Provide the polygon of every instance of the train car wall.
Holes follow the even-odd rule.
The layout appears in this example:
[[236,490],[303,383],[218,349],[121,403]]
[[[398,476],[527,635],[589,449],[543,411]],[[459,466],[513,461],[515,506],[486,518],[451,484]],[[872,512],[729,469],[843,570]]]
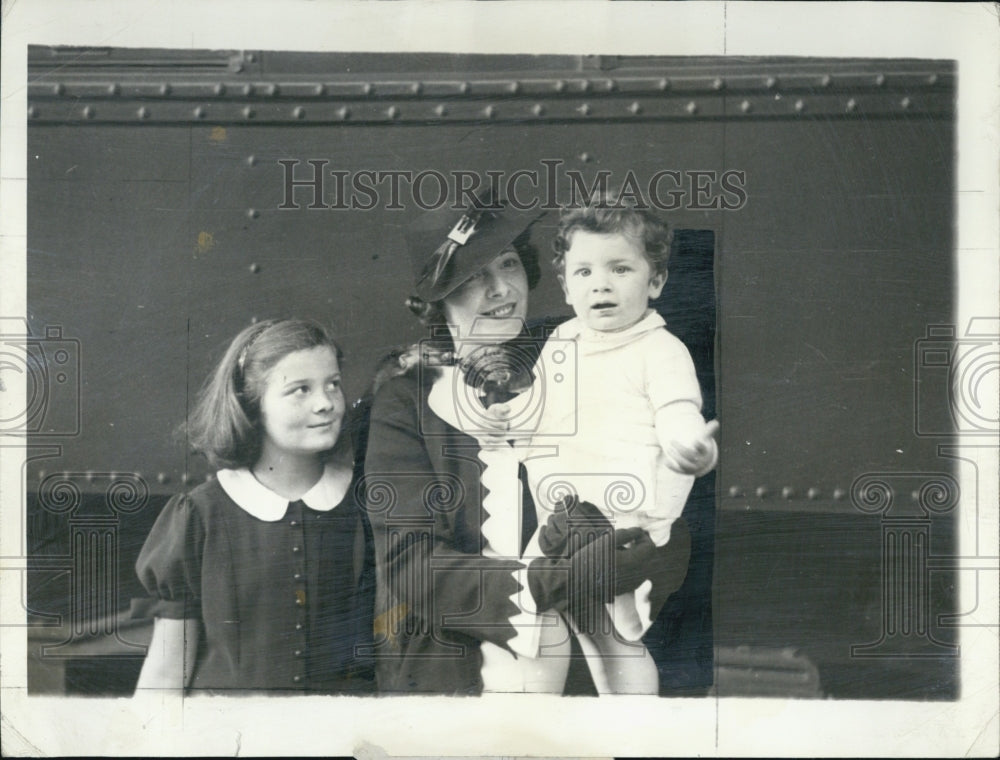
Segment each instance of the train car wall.
[[[399,230],[419,212],[403,184],[398,203],[363,193],[365,172],[425,174],[422,191],[433,199],[440,175],[534,172],[540,188],[521,177],[521,194],[566,202],[574,175],[588,188],[605,173],[614,187],[631,175],[642,194],[658,187],[664,216],[679,231],[676,265],[701,280],[674,277],[672,303],[688,295],[686,310],[659,303],[674,329],[701,336],[700,370],[707,401],[722,422],[720,468],[692,499],[701,559],[672,618],[653,633],[666,693],[747,693],[876,698],[954,698],[958,692],[955,632],[937,621],[954,607],[955,571],[927,574],[916,591],[927,605],[891,618],[896,591],[882,583],[895,565],[953,553],[953,465],[937,455],[951,428],[918,431],[917,414],[947,420],[947,391],[914,401],[922,366],[914,358],[930,327],[953,319],[954,66],[940,61],[808,60],[323,54],[267,52],[33,48],[28,58],[28,332],[47,372],[61,374],[29,421],[29,460],[26,470],[29,602],[36,691],[127,691],[145,640],[120,617],[137,587],[131,568],[146,531],[168,495],[210,475],[172,433],[183,420],[193,394],[230,337],[253,319],[294,314],[329,322],[343,342],[348,398],[362,394],[377,359],[393,346],[420,339],[422,330],[403,305],[412,275]],[[544,260],[543,279],[532,300],[532,317],[569,314]],[[87,655],[125,658],[120,682],[88,669]],[[886,548],[901,515],[921,547],[893,553]],[[78,670],[47,681],[45,664],[60,659]],[[105,566],[96,587],[80,586],[87,565]],[[547,253],[555,222],[540,224],[539,247]],[[58,350],[69,373],[51,363]]]

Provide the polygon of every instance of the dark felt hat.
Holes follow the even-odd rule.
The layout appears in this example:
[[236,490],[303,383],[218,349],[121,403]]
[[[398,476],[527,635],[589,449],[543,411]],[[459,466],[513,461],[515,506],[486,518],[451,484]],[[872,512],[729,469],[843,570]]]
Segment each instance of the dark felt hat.
[[487,196],[478,198],[476,203],[464,212],[457,211],[449,204],[421,215],[406,230],[404,234],[414,272],[416,296],[430,303],[441,300],[485,266],[497,256],[545,213],[537,209],[523,210],[513,208],[503,199],[493,200]]

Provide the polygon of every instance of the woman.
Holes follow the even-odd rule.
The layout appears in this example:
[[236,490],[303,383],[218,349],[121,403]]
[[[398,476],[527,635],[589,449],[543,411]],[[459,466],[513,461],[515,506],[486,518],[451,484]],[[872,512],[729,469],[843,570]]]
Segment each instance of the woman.
[[[408,231],[407,242],[416,275],[415,295],[408,305],[431,330],[431,338],[421,343],[406,373],[385,382],[373,401],[366,464],[367,507],[372,526],[377,569],[375,652],[379,689],[383,692],[478,694],[484,691],[561,691],[568,664],[568,638],[551,635],[560,618],[539,613],[554,609],[563,611],[582,600],[568,590],[586,588],[590,593],[613,574],[594,573],[600,556],[616,555],[615,591],[635,589],[643,580],[641,568],[649,566],[651,542],[638,531],[579,530],[566,510],[546,517],[537,535],[549,556],[532,560],[522,555],[539,522],[515,450],[498,436],[485,406],[530,385],[530,369],[546,335],[524,329],[529,293],[540,278],[536,252],[529,242],[530,227],[540,215],[482,201],[461,214],[444,210],[426,214]],[[688,545],[682,539],[668,543],[673,560],[660,563],[671,569],[670,588],[678,588],[686,573]],[[571,505],[591,519],[596,511]]]

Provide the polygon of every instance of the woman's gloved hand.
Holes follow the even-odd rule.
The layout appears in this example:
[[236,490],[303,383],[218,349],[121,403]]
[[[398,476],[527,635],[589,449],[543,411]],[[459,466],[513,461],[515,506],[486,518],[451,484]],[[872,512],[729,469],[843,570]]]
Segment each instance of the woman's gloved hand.
[[[613,530],[613,526],[598,508],[589,502],[581,501],[574,495],[568,495],[554,505],[553,511],[538,531],[539,546],[547,558],[568,557],[568,548],[571,534],[583,535],[589,532]],[[586,542],[581,540],[579,546]]]
[[649,551],[632,552],[627,546],[647,535],[639,528],[616,530],[610,527],[582,533],[571,532],[566,545],[568,557],[543,557],[532,561],[528,567],[529,588],[539,610],[553,609],[570,616],[582,632],[599,631],[605,613],[602,606],[610,602],[616,594],[634,590],[643,582],[646,572],[641,566],[648,561]]
[[548,556],[534,560],[528,566],[529,588],[539,610],[553,609],[570,616],[582,633],[603,630],[604,605],[611,603],[615,596],[632,592],[648,579],[652,581],[650,596],[651,614],[655,618],[668,597],[681,586],[686,576],[690,555],[690,535],[685,521],[679,518],[672,527],[670,542],[658,548],[646,532],[637,527],[615,531],[605,519],[606,527],[601,529],[596,524],[584,531],[574,527],[567,531],[563,556]]

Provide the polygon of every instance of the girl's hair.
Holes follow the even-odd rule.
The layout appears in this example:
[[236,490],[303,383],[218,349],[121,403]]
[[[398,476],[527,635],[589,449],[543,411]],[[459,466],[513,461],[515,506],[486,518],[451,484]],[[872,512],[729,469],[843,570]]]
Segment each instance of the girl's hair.
[[260,321],[242,330],[234,339],[200,391],[196,404],[183,428],[193,449],[205,455],[211,465],[216,468],[249,467],[256,463],[261,453],[262,429],[260,415],[260,401],[266,387],[268,373],[284,357],[294,352],[324,346],[333,350],[339,362],[342,357],[341,350],[327,329],[317,322],[297,319]]
[[[525,270],[529,289],[533,289],[537,284],[541,275],[541,271],[539,263],[538,249],[530,242],[530,230],[525,230],[513,241],[512,245],[517,253]],[[447,325],[443,309],[443,300],[435,301],[426,301],[414,295],[407,299],[406,304],[410,311],[416,315],[425,326],[434,327]],[[462,255],[459,249],[458,255]],[[498,250],[497,255],[502,252]]]
[[646,208],[638,207],[624,196],[612,194],[595,196],[589,203],[583,206],[563,209],[560,215],[559,229],[553,243],[552,265],[558,270],[563,270],[565,261],[565,253],[569,250],[573,234],[579,230],[599,234],[623,234],[638,239],[641,243],[645,257],[655,272],[661,274],[666,273],[670,254],[672,235],[666,223]]

